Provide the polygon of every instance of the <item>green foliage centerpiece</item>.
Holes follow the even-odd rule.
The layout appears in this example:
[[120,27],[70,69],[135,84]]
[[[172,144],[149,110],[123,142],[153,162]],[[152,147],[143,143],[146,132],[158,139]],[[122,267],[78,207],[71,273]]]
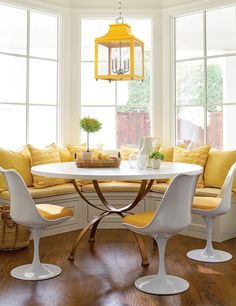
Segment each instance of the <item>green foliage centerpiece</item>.
[[165,158],[165,155],[157,151],[152,151],[154,152],[150,152],[149,155],[149,159],[152,160],[152,167],[155,169],[159,169],[161,165],[161,160],[162,162]]
[[[80,119],[80,127],[83,131],[87,132],[87,149],[86,151],[91,153],[89,147],[89,133],[93,133],[99,131],[102,127],[102,123],[100,123],[97,119],[93,118],[91,118],[88,116],[89,117],[84,117]],[[90,159],[92,158],[87,158]]]

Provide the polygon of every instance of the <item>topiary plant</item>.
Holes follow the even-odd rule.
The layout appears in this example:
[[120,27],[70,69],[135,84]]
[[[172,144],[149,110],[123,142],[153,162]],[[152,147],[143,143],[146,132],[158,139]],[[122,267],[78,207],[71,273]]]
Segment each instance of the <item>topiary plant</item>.
[[99,131],[102,127],[102,123],[100,123],[97,119],[93,118],[91,118],[88,116],[89,117],[84,117],[80,119],[80,127],[83,131],[87,132],[87,152],[89,152],[89,133],[93,133]]

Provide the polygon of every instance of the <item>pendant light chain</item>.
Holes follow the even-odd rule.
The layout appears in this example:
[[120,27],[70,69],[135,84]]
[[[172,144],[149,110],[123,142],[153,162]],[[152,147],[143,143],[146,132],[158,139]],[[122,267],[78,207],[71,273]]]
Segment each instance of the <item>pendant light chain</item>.
[[119,24],[123,24],[124,23],[124,19],[122,15],[122,0],[118,0],[118,6],[119,16],[116,20],[116,23]]

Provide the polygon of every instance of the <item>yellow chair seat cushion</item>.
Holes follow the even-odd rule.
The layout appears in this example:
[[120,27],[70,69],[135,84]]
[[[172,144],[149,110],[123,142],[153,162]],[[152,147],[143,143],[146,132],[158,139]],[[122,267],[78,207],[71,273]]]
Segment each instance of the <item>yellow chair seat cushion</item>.
[[212,210],[218,207],[222,199],[221,198],[207,197],[194,197],[193,204],[192,203],[192,208],[202,210]]
[[[106,192],[136,192],[138,191],[140,187],[140,183],[129,182],[117,181],[112,181],[110,182],[100,182],[99,184],[101,191]],[[88,184],[81,187],[82,192],[95,192],[95,190],[93,184]]]
[[47,204],[37,204],[36,207],[40,215],[45,219],[49,220],[53,220],[66,217],[70,217],[73,216],[73,211],[69,208],[62,207],[57,205]]
[[[41,198],[46,197],[61,195],[65,194],[76,193],[76,191],[72,183],[66,183],[68,184],[57,185],[39,189],[34,187],[28,187],[28,191],[29,191],[33,199]],[[0,194],[0,198],[7,199],[11,198],[8,191],[2,191]]]
[[[22,177],[24,181],[27,186],[31,186],[33,185],[33,181],[31,173],[31,168],[29,156],[26,156],[22,151],[18,152],[7,150],[0,148],[0,167],[4,168],[5,169],[15,169]],[[5,180],[1,173],[0,178],[0,188],[6,190],[7,190],[7,184],[6,186]]]
[[123,223],[126,224],[132,225],[138,227],[144,227],[148,225],[152,220],[155,214],[155,212],[151,211],[149,212],[139,213],[134,215],[130,215],[126,216],[123,220]]
[[[181,162],[185,163],[196,164],[202,166],[204,169],[208,156],[208,154],[210,150],[210,145],[206,145],[194,149],[190,151],[187,150],[179,147],[175,147],[174,149],[173,162]],[[204,184],[203,175],[201,174],[198,181],[197,187],[199,188],[203,188]]]
[[[43,164],[56,163],[62,162],[61,161],[59,151],[58,149],[52,146],[50,146],[44,149],[38,149],[31,145],[28,145],[29,150],[31,155],[31,167]],[[64,179],[57,178],[45,177],[37,175],[33,175],[33,184],[35,188],[43,188],[55,185],[59,185],[65,183]]]
[[[218,151],[210,150],[204,173],[204,176],[205,186],[210,187],[222,188],[222,186],[224,182],[228,172],[230,168],[236,161],[236,150],[228,151]],[[235,176],[232,189],[235,193],[236,191],[236,176]]]

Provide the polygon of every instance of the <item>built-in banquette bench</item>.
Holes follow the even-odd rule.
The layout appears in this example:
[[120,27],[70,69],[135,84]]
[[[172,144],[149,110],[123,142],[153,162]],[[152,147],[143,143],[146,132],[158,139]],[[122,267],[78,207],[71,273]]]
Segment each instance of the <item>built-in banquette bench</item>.
[[[84,148],[83,146],[68,146],[68,149],[57,148],[54,144],[43,150],[34,147],[30,145],[26,146],[21,150],[17,152],[0,149],[0,166],[7,169],[12,168],[17,170],[23,178],[32,196],[36,203],[48,203],[60,205],[73,209],[75,215],[71,219],[59,227],[53,227],[45,231],[44,235],[49,235],[78,229],[84,227],[93,217],[99,213],[96,209],[87,205],[78,195],[71,182],[60,179],[49,178],[31,175],[31,166],[42,164],[57,162],[66,162],[72,160],[75,152],[79,155]],[[216,197],[219,193],[227,173],[230,167],[236,160],[236,151],[218,151],[210,150],[210,146],[203,146],[190,151],[177,147],[159,148],[166,156],[166,160],[170,161],[196,163],[202,165],[204,169],[203,177],[199,180],[196,192],[196,196],[209,196]],[[139,181],[101,181],[100,186],[108,200],[117,207],[130,203],[136,195],[140,185]],[[213,240],[218,241],[223,241],[236,236],[236,177],[233,186],[232,207],[230,211],[225,215],[218,217],[215,221],[213,232]],[[156,209],[168,185],[168,180],[157,180],[149,193],[135,209],[134,212],[141,212]],[[202,219],[197,216],[193,216],[191,224],[184,234],[195,237],[205,238],[205,225]],[[100,205],[100,201],[95,193],[93,185],[90,181],[77,181],[78,186],[90,201]],[[122,228],[120,216],[112,215],[104,219],[100,226],[103,228]],[[5,184],[3,177],[0,177],[0,204],[9,204],[9,193]],[[127,149],[123,153],[123,158],[126,159],[128,155]]]

